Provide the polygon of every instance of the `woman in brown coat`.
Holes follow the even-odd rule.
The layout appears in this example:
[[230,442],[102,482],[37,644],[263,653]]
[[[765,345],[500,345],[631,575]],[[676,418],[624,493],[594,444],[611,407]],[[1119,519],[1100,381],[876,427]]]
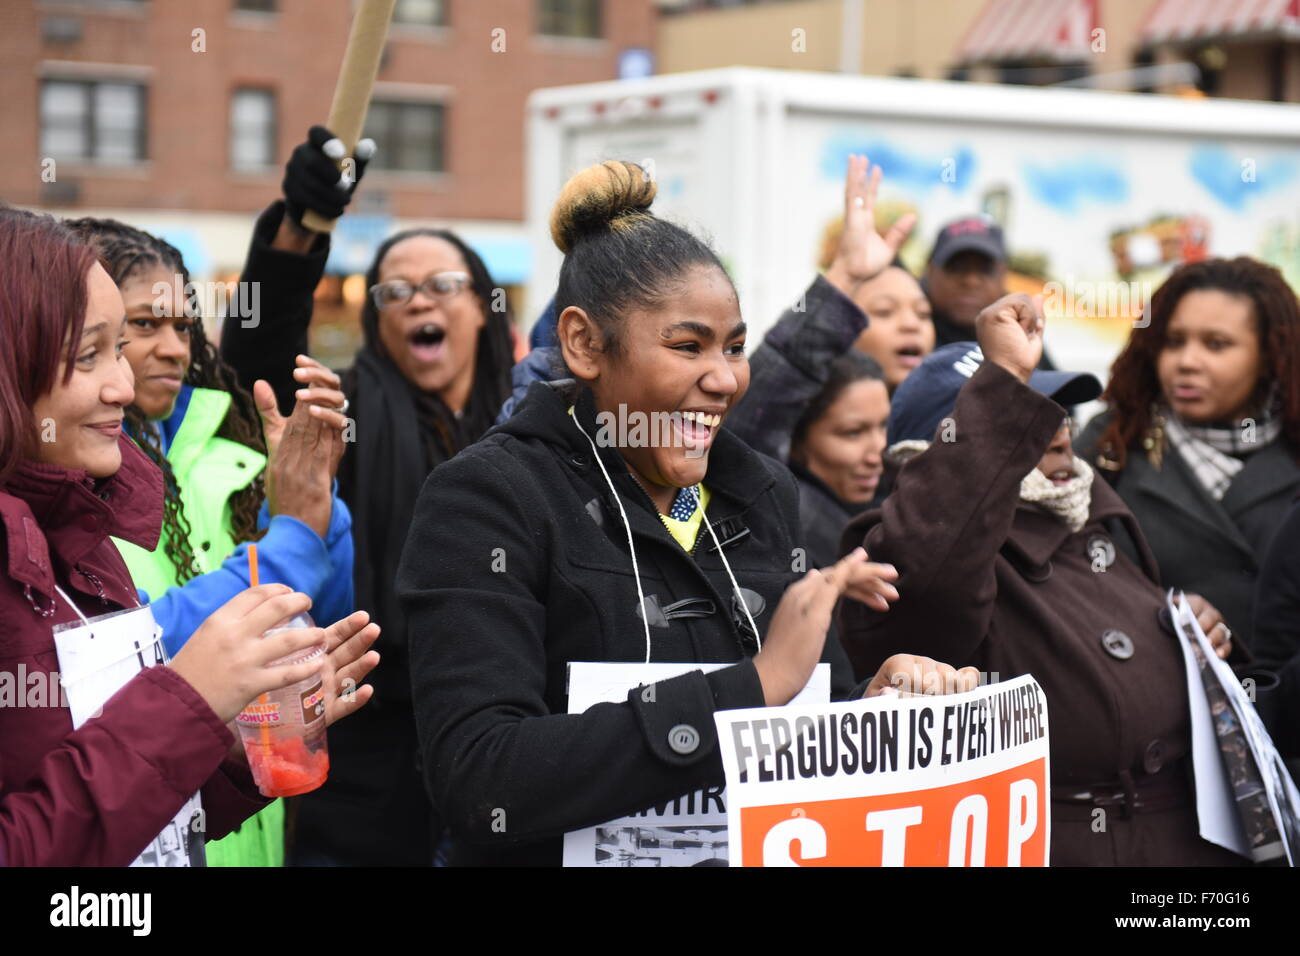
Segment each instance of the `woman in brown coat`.
[[[850,601],[841,610],[842,637],[855,667],[905,646],[934,657],[971,663],[996,681],[1031,672],[1046,691],[1050,716],[1052,799],[1051,862],[1055,865],[1232,865],[1245,860],[1199,838],[1190,774],[1190,727],[1183,665],[1178,647],[1159,617],[1165,602],[1154,561],[1136,522],[1117,494],[1072,453],[1063,406],[1095,397],[1101,386],[1092,377],[1035,372],[1042,349],[1042,321],[1037,306],[1023,295],[1005,297],[982,312],[977,323],[978,342],[940,348],[898,389],[890,425],[890,441],[936,439],[899,471],[897,487],[881,508],[859,517],[847,530],[843,545],[864,544],[872,558],[898,567],[900,600],[884,615]],[[1198,601],[1201,619],[1222,657],[1230,648],[1215,609]]]

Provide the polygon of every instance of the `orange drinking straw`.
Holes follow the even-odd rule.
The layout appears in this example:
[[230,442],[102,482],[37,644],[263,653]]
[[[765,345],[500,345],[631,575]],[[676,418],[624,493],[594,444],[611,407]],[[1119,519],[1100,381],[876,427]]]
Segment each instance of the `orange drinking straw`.
[[[250,543],[248,549],[248,557],[250,581],[250,587],[257,587],[259,583],[259,570],[256,544]],[[264,720],[260,725],[260,735],[263,746],[269,750],[270,742],[269,726]],[[268,701],[266,693],[258,697],[258,703],[264,707]],[[265,711],[260,716],[265,717]]]

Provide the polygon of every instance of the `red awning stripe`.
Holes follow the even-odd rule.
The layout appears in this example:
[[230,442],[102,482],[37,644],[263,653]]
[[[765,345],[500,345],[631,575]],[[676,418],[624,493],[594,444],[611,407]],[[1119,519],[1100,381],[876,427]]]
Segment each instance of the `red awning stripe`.
[[1043,57],[1065,60],[1083,58],[1089,55],[1092,30],[1097,26],[1097,0],[990,0],[973,23],[958,48],[958,61],[968,63]]
[[1182,42],[1245,34],[1278,33],[1290,36],[1300,35],[1300,0],[1162,0],[1153,9],[1142,29],[1142,40],[1147,45],[1174,42]]

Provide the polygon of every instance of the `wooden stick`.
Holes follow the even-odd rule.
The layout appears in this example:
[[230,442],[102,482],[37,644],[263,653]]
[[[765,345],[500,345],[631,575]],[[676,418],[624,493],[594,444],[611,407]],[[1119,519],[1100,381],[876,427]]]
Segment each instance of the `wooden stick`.
[[[327,128],[345,145],[345,158],[350,157],[361,135],[384,47],[396,0],[361,0],[354,19],[338,77]],[[303,226],[316,232],[332,232],[336,221],[325,218],[308,209],[303,216]]]

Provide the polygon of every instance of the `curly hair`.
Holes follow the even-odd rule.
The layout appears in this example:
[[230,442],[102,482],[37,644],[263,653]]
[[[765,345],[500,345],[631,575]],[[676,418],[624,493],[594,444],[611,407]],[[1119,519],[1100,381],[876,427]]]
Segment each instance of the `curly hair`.
[[[191,281],[180,252],[172,245],[148,233],[112,219],[82,218],[65,223],[95,248],[111,277],[120,286],[138,269],[159,266],[179,274],[184,287]],[[190,360],[185,382],[192,386],[224,391],[231,396],[231,405],[216,434],[265,455],[267,451],[260,416],[251,394],[239,385],[236,373],[221,359],[215,346],[208,340],[200,318],[192,324],[190,335]],[[182,584],[198,575],[190,540],[191,528],[186,517],[180,489],[162,448],[158,430],[149,426],[142,411],[133,405],[125,411],[129,430],[145,453],[160,467],[165,481],[163,547]],[[232,534],[236,544],[261,538],[256,519],[265,496],[264,476],[259,474],[251,484],[230,496]],[[198,302],[191,298],[187,305],[191,315],[199,316]]]
[[1129,450],[1136,447],[1151,425],[1152,406],[1162,395],[1156,365],[1166,340],[1168,325],[1180,301],[1187,293],[1200,290],[1214,290],[1251,299],[1260,346],[1266,365],[1256,386],[1255,399],[1262,404],[1272,389],[1277,388],[1282,422],[1282,435],[1294,456],[1300,449],[1300,302],[1278,269],[1247,256],[1231,259],[1209,259],[1176,268],[1151,298],[1145,328],[1135,328],[1112,367],[1110,381],[1102,397],[1109,404],[1110,418],[1098,441],[1099,460],[1107,460],[1105,467],[1115,471],[1125,467]]

